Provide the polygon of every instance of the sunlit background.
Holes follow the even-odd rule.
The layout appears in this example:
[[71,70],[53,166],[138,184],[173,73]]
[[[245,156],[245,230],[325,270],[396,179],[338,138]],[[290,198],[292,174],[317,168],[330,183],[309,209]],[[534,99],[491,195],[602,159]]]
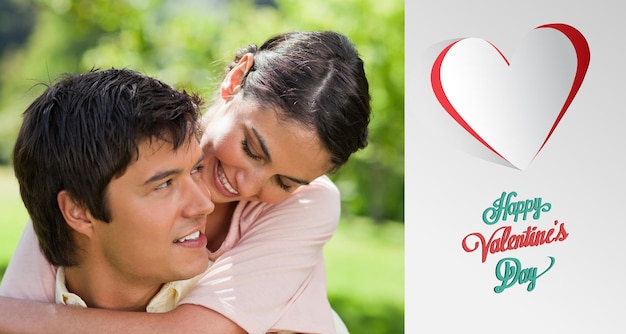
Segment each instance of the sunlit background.
[[233,58],[238,49],[249,44],[261,44],[272,35],[295,30],[335,30],[347,35],[355,44],[364,60],[372,97],[373,116],[371,121],[369,146],[352,157],[348,164],[332,177],[342,192],[343,212],[339,230],[326,248],[329,298],[333,306],[345,321],[352,333],[404,333],[404,4],[402,0],[234,1],[200,0],[0,0],[0,277],[4,272],[27,219],[10,166],[10,156],[23,111],[45,88],[45,84],[54,82],[60,74],[82,72],[95,68],[126,67],[154,76],[177,87],[196,92],[209,100],[222,78],[224,68]]

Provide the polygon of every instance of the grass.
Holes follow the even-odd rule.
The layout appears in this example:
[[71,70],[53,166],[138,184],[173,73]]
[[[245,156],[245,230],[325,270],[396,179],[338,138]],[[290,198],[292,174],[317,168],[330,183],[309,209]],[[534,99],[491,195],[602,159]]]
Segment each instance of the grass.
[[374,224],[369,219],[361,218],[343,219],[336,234],[326,247],[325,252],[328,280],[328,293],[331,304],[344,321],[351,333],[383,333],[387,334],[404,333],[404,225],[397,223]]
[[[330,301],[333,307],[342,318],[352,333],[385,334],[395,334],[404,333],[404,225],[397,223],[374,224],[369,219],[356,217],[342,220],[337,232],[325,249],[325,253],[328,276],[328,292]],[[28,218],[27,213],[19,196],[19,190],[11,169],[0,167],[0,242],[0,281]]]

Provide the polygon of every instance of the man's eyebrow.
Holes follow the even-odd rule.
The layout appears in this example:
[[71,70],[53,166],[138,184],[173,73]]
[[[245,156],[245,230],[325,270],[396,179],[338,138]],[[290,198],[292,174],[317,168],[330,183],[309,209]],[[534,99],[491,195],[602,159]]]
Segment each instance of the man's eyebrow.
[[[160,171],[156,173],[144,182],[144,186],[154,182],[164,179],[172,175],[178,174],[182,172],[182,169],[172,169],[170,170]],[[203,153],[199,159],[198,159],[194,165],[195,166],[199,165],[204,159],[204,155]]]
[[272,159],[268,149],[263,138],[257,131],[253,126],[251,129],[257,139],[262,150],[263,151],[266,158],[269,162],[272,162]]
[[172,175],[181,173],[183,169],[173,169],[171,170],[159,171],[144,182],[144,186],[154,182],[164,179]]

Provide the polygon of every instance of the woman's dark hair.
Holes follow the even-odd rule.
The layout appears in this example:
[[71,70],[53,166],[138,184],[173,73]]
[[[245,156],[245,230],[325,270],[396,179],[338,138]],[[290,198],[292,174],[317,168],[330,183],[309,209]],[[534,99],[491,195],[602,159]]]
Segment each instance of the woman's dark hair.
[[164,140],[171,143],[175,149],[200,137],[198,120],[202,100],[196,95],[188,95],[158,80],[127,69],[112,69],[75,75],[67,75],[50,87],[29,106],[23,115],[23,122],[13,150],[14,171],[19,183],[21,196],[32,221],[42,251],[50,263],[57,266],[69,266],[77,264],[75,243],[57,203],[57,194],[62,190],[67,190],[72,199],[89,210],[95,218],[107,222],[111,221],[107,200],[107,189],[111,180],[122,175],[138,157],[138,145],[144,140]]
[[260,105],[274,107],[284,120],[294,121],[316,131],[323,145],[331,155],[332,172],[344,164],[352,153],[367,146],[368,140],[368,127],[371,112],[369,88],[362,61],[352,42],[344,35],[330,31],[319,32],[290,32],[273,37],[258,48],[252,45],[239,51],[234,61],[228,69],[232,68],[245,53],[254,53],[254,64],[244,79],[242,85],[243,99],[252,97]]

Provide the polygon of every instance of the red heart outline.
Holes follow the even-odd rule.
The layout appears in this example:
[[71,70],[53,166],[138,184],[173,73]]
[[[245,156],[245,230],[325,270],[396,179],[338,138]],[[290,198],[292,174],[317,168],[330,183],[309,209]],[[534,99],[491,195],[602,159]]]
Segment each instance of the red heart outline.
[[[566,24],[560,23],[554,23],[552,24],[547,24],[536,27],[535,29],[548,28],[556,29],[566,36],[574,46],[577,58],[577,67],[575,76],[568,96],[564,103],[562,108],[549,132],[535,156],[539,153],[553,133],[578,91],[584,79],[590,60],[590,52],[588,44],[583,35],[575,28]],[[432,67],[431,74],[431,85],[434,93],[437,99],[442,106],[465,130],[486,147],[503,159],[509,161],[489,145],[459,114],[452,105],[445,93],[442,84],[440,76],[442,62],[448,52],[459,40],[457,40],[443,49],[436,59]],[[505,56],[494,45],[489,43],[496,49],[508,66],[511,66]]]

